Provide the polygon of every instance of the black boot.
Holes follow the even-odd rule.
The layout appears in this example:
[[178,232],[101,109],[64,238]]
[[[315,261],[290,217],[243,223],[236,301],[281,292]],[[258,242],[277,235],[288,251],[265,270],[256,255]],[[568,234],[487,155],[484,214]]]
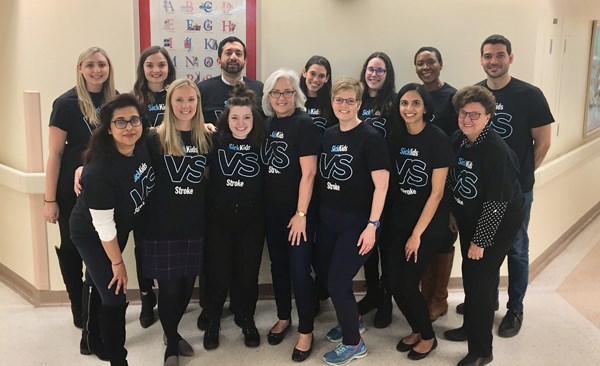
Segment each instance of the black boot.
[[110,361],[111,366],[124,366],[128,365],[126,358],[127,356],[127,351],[125,347],[126,332],[125,327],[125,318],[127,303],[116,306],[108,306],[102,305],[100,308],[100,322],[103,340],[107,355]]
[[383,294],[383,290],[379,282],[375,282],[377,283],[367,284],[367,291],[364,297],[357,303],[358,309],[360,315],[364,315],[370,312],[371,310],[376,309],[380,306]]
[[143,328],[147,328],[155,323],[156,319],[154,313],[154,308],[157,303],[156,295],[155,297],[154,291],[150,290],[146,295],[140,293],[141,303],[141,312],[139,318],[140,323]]
[[391,294],[383,287],[382,293],[381,300],[374,318],[374,327],[381,329],[388,327],[391,323],[392,319],[392,312],[393,306],[392,308]]
[[70,250],[61,249],[57,247],[55,247],[61,272],[71,304],[71,308],[74,325],[78,328],[83,328],[82,311],[82,290],[83,286],[82,275],[82,261],[80,256],[76,249]]
[[105,351],[103,342],[100,334],[99,315],[98,313],[101,302],[100,296],[94,286],[86,283],[82,292],[82,318],[84,327],[82,331],[82,337],[80,343],[80,353],[84,355],[89,355],[94,354],[101,360],[108,361]]

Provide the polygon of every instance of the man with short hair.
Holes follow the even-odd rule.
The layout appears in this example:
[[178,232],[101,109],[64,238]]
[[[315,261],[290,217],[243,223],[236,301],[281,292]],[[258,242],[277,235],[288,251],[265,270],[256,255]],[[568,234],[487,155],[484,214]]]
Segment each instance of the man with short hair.
[[232,89],[237,81],[242,80],[246,83],[247,87],[256,93],[256,98],[257,107],[262,111],[261,103],[263,92],[263,83],[259,81],[243,77],[242,73],[246,63],[247,56],[246,47],[243,41],[236,37],[231,36],[224,39],[219,43],[218,50],[218,56],[216,61],[220,66],[222,74],[198,83],[198,87],[200,91],[202,107],[205,123],[216,125],[219,116],[224,111]]
[[[511,76],[508,70],[514,58],[510,41],[502,35],[494,34],[484,40],[480,48],[482,68],[488,77],[477,84],[490,90],[496,99],[496,111],[490,122],[491,126],[496,133],[500,135],[516,154],[520,165],[520,173],[519,182],[524,193],[525,217],[514,244],[507,254],[509,279],[507,311],[499,327],[498,335],[502,337],[513,337],[519,333],[523,319],[523,301],[528,284],[529,264],[529,247],[528,228],[533,197],[534,172],[542,163],[550,147],[551,141],[551,124],[554,120],[547,101],[539,88]],[[466,340],[466,330],[462,327],[444,333],[447,339],[455,341]],[[457,312],[461,313],[463,303],[457,307]],[[498,273],[496,288],[499,283]]]

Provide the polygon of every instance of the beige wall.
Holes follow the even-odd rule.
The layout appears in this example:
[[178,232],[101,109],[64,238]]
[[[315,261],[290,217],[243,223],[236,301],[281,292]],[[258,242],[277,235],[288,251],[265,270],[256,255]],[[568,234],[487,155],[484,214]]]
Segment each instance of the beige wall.
[[[553,142],[548,161],[559,158],[591,139],[582,139],[583,115],[592,18],[600,18],[600,2],[589,0],[506,0],[501,3],[489,0],[433,0],[418,3],[402,0],[258,0],[258,77],[263,80],[278,67],[286,67],[299,70],[312,54],[322,54],[331,60],[334,78],[344,75],[357,76],[366,56],[376,50],[386,51],[394,62],[397,88],[408,82],[417,81],[412,64],[414,52],[422,45],[433,45],[440,49],[444,58],[443,80],[459,87],[479,81],[485,77],[479,64],[479,47],[482,40],[491,33],[501,33],[512,39],[515,58],[511,74],[540,86],[547,96],[558,123],[553,124]],[[0,20],[0,40],[8,52],[0,52],[0,79],[4,81],[0,93],[0,108],[4,113],[0,138],[0,163],[21,170],[25,169],[22,90],[37,90],[41,92],[43,134],[46,141],[47,125],[53,99],[75,84],[75,61],[81,51],[93,45],[105,48],[112,59],[118,90],[128,91],[133,85],[136,53],[134,17],[135,2],[131,0],[4,0]],[[600,148],[594,144],[592,157],[586,161],[572,159],[573,168],[565,169],[563,165],[542,167],[556,177],[536,188],[531,231],[533,260],[600,199],[597,194]],[[20,193],[0,187],[0,198],[4,204],[0,207],[0,262],[29,281],[32,277],[31,238],[27,231],[29,216],[27,201]],[[53,250],[50,254],[50,289],[63,289]],[[48,225],[48,249],[59,242],[56,225]],[[266,256],[261,273],[261,282],[270,282]],[[567,52],[548,52],[551,39],[557,51],[567,39]],[[126,257],[133,275],[130,246]]]

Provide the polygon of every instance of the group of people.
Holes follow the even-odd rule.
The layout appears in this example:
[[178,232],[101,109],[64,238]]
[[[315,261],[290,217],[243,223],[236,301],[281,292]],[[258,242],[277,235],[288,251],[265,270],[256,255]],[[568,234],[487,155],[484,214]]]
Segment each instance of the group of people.
[[[528,251],[527,228],[532,199],[533,174],[550,147],[550,124],[554,120],[541,90],[509,75],[513,55],[509,39],[493,34],[481,44],[481,64],[488,77],[476,85],[457,90],[440,79],[442,56],[435,47],[421,47],[414,56],[415,71],[423,84],[408,83],[396,92],[393,62],[383,51],[368,56],[357,79],[345,76],[333,81],[331,63],[323,56],[312,56],[300,73],[282,68],[274,72],[263,83],[243,77],[247,49],[240,39],[230,36],[219,43],[217,61],[223,74],[196,84],[186,78],[176,79],[173,64],[165,48],[150,46],[140,57],[133,92],[119,95],[114,86],[113,68],[106,52],[96,46],[83,52],[76,65],[77,85],[55,100],[50,120],[45,202],[45,220],[60,223],[61,247],[56,249],[76,326],[82,328],[81,354],[94,354],[114,365],[126,365],[125,330],[127,271],[121,254],[133,229],[137,273],[142,303],[140,322],[144,329],[155,322],[153,307],[157,304],[164,335],[164,366],[179,365],[179,356],[194,356],[194,348],[178,333],[178,325],[189,303],[197,276],[201,277],[201,307],[197,326],[204,331],[203,347],[209,351],[219,347],[220,319],[226,299],[248,347],[258,347],[261,341],[254,320],[258,291],[258,277],[265,238],[268,248],[277,317],[266,338],[270,345],[280,344],[292,326],[292,292],[298,313],[297,340],[290,358],[299,363],[310,357],[315,340],[314,325],[321,301],[331,298],[338,322],[324,337],[338,346],[322,356],[327,364],[340,365],[367,356],[362,315],[376,309],[374,327],[390,326],[393,298],[412,330],[399,339],[396,349],[415,361],[427,357],[438,345],[432,322],[448,312],[447,289],[458,232],[463,259],[464,325],[443,334],[450,341],[468,341],[468,353],[457,365],[483,365],[492,361],[493,312],[497,309],[499,268],[508,253],[509,273],[509,303],[498,333],[506,338],[518,334],[523,318],[523,299],[527,285]],[[352,281],[363,266],[368,291],[357,304]],[[158,282],[158,300],[152,288]],[[87,269],[83,280],[82,259]]]

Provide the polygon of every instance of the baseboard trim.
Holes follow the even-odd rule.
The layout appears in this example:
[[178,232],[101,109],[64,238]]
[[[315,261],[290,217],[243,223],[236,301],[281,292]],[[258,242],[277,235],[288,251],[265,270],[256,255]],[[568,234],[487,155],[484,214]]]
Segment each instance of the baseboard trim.
[[600,214],[600,202],[599,202],[589,210],[566,231],[551,245],[530,264],[529,275],[529,282],[533,281],[548,265],[570,245],[574,238],[586,228],[590,223],[593,220]]
[[[52,291],[53,290],[38,290],[33,285],[1,263],[0,264],[0,280],[31,304],[36,307],[47,306],[61,306],[69,304],[68,296],[65,290]],[[600,213],[600,201],[589,210],[552,244],[537,258],[530,265],[529,282],[533,281],[551,262],[567,248],[575,237],[591,223]],[[274,298],[273,285],[269,283],[259,284],[259,299],[265,300]],[[449,283],[449,291],[463,291],[462,277],[452,277]],[[365,292],[366,285],[364,280],[358,280],[353,283],[354,293],[361,294]],[[140,298],[140,292],[136,289],[128,290],[127,297],[130,302],[134,303],[138,303]],[[504,288],[507,287],[507,276],[501,276],[500,281],[500,287]],[[199,292],[197,288],[194,291],[192,299],[197,302],[199,298]]]

